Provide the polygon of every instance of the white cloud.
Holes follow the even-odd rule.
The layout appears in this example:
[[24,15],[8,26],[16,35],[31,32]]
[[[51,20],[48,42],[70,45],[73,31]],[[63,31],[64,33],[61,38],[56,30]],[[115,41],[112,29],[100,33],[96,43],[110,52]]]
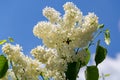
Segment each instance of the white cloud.
[[111,75],[105,79],[108,80],[120,80],[120,54],[117,54],[116,58],[114,59],[110,57],[107,57],[105,61],[99,65],[100,72],[104,73],[104,74],[108,73]]
[[80,69],[79,76],[77,80],[85,80],[85,74],[84,76],[85,72],[84,74],[85,70],[85,67],[84,67]]
[[[103,74],[101,73],[106,74],[110,74],[110,76],[106,77],[105,80],[120,80],[120,53],[118,54],[117,54],[116,58],[107,57],[104,62],[103,62],[98,66],[100,74]],[[84,72],[85,68],[84,68],[80,71],[79,75],[80,77],[76,80],[85,80],[84,76]],[[99,79],[102,80],[104,79]],[[94,62],[93,63],[94,65]]]

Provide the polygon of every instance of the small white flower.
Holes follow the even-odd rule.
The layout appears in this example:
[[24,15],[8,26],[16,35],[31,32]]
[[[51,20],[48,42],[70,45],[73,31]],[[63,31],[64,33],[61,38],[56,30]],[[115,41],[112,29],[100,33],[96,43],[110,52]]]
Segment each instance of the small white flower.
[[57,22],[58,21],[60,17],[60,13],[53,8],[49,7],[47,7],[43,9],[43,15],[47,18],[49,18],[47,19],[51,22]]

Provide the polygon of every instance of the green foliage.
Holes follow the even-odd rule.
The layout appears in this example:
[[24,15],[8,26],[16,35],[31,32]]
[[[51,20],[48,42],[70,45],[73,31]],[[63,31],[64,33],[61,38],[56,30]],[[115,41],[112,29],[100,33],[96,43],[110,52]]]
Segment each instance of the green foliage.
[[98,78],[103,78],[103,80],[107,77],[111,76],[109,75],[111,74],[101,74],[103,75]]
[[5,40],[0,40],[0,45],[1,45],[7,42],[7,40],[3,39]]
[[86,48],[86,51],[87,55],[85,59],[85,65],[87,65],[90,59],[90,52],[88,48]]
[[87,68],[85,72],[85,74],[86,80],[98,80],[99,76],[99,72],[97,66],[87,66]]
[[8,37],[8,41],[7,39],[0,40],[0,45],[2,45],[7,42],[14,42],[14,39],[12,37]]
[[108,77],[110,76],[110,74],[106,74],[103,76]]
[[80,67],[80,62],[74,62],[72,63],[68,63],[68,68],[65,74],[66,74],[66,80],[76,80],[76,78],[78,74]]
[[[4,55],[0,55],[0,78],[4,77],[8,69],[8,61]],[[8,42],[14,42],[13,38],[9,37],[7,41],[6,39],[0,40],[0,45],[2,45]]]
[[78,71],[79,73],[80,68],[88,64],[88,63],[90,59],[90,52],[88,48],[85,49],[87,54],[83,57],[85,57],[85,61],[84,62],[80,61],[71,63],[68,63],[68,67],[66,68],[68,68],[66,72],[66,77],[67,75],[66,79],[72,80],[76,80],[76,79],[78,75]]
[[95,58],[96,66],[103,61],[106,57],[107,53],[107,49],[99,45],[99,40],[97,45]]
[[5,56],[1,55],[0,56],[0,78],[4,77],[8,69],[8,61]]
[[86,66],[88,63],[90,59],[90,52],[88,48],[84,49],[86,50],[87,55],[84,56],[85,58],[84,62],[81,62],[81,67]]
[[105,40],[105,42],[108,46],[110,43],[110,32],[107,28],[107,30],[105,30],[104,35],[105,36],[104,38]]
[[11,42],[14,42],[14,39],[11,37],[10,37],[7,39]]
[[[87,68],[85,72],[86,80],[98,80],[99,78],[99,72],[97,67],[98,65],[99,64],[104,61],[104,60],[106,57],[107,53],[107,49],[104,47],[100,45],[100,40],[98,40],[96,50],[95,58],[96,66],[87,66]],[[110,43],[110,34],[109,30],[105,30],[104,34],[105,42],[108,46]],[[103,32],[103,30],[101,30],[105,27],[103,26],[105,25],[102,24],[98,25],[98,29],[100,29],[100,31],[94,36],[96,37],[89,43],[92,43],[94,39],[99,36],[99,34]],[[110,76],[108,75],[110,74],[106,74],[106,75],[103,76],[105,77]],[[92,44],[88,45],[91,46],[91,45]]]
[[104,28],[104,24],[99,24],[98,27],[98,29],[100,29]]

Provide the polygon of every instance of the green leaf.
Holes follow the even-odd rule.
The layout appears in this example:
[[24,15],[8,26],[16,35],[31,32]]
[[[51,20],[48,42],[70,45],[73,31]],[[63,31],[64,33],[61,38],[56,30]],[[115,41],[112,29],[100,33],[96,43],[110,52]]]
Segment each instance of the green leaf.
[[8,38],[10,42],[14,42],[14,39],[10,37]]
[[0,40],[0,45],[1,45],[7,42],[7,40]]
[[98,27],[98,29],[100,29],[104,28],[104,24],[99,24]]
[[110,74],[106,74],[103,76],[108,77],[110,76]]
[[107,53],[107,49],[99,45],[99,40],[97,45],[95,57],[96,66],[103,61],[106,57]]
[[86,61],[82,62],[81,63],[81,67],[86,66],[88,63],[90,59],[90,52],[88,48],[86,48],[85,51],[86,51],[86,55],[84,55],[85,59],[84,60]]
[[72,63],[68,63],[67,71],[65,72],[66,76],[66,80],[76,80],[76,78],[77,78],[80,67],[80,62],[74,62]]
[[[79,76],[78,75],[80,68],[88,64],[88,63],[90,59],[90,52],[88,48],[85,48],[84,50],[85,54],[82,56],[85,58],[83,63],[83,61],[74,62],[72,63],[68,63],[67,70],[65,73],[66,75],[66,79],[71,80],[77,80],[75,79]],[[73,76],[73,74],[74,74],[74,75]]]
[[104,33],[104,39],[106,44],[109,45],[111,41],[110,40],[110,31],[107,29]]
[[8,61],[5,56],[1,55],[0,56],[0,78],[4,77],[8,69]]
[[90,59],[90,52],[88,48],[86,48],[86,51],[87,55],[85,59],[85,64],[87,65]]
[[86,80],[98,80],[99,78],[99,72],[97,66],[87,66],[87,68],[85,72],[85,74]]
[[111,75],[109,74],[104,74],[98,78],[102,78],[105,77],[103,78],[108,77]]

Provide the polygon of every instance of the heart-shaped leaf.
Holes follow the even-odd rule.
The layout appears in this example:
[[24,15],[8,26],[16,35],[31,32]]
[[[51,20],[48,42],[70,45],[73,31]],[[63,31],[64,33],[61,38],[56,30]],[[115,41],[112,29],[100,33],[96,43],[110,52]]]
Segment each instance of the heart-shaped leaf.
[[99,42],[98,42],[96,50],[95,58],[96,66],[103,61],[106,57],[107,53],[107,49],[99,45]]
[[97,66],[87,66],[87,68],[85,72],[85,74],[86,80],[98,80],[99,78],[99,72]]
[[0,78],[4,77],[8,69],[8,61],[5,56],[1,55],[0,56]]

